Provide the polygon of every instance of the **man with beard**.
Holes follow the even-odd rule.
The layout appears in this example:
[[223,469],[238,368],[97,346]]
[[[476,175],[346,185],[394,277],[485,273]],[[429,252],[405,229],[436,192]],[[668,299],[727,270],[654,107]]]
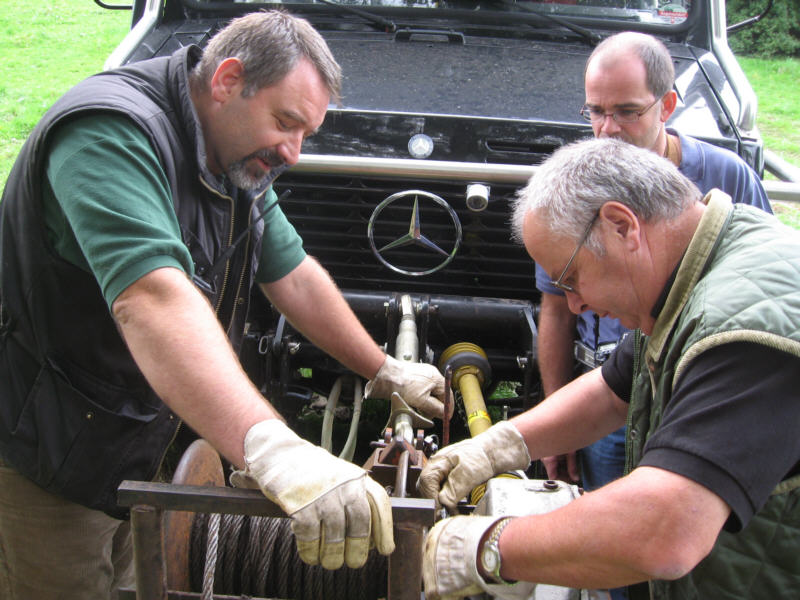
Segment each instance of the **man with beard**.
[[[580,113],[591,123],[596,138],[616,138],[666,157],[704,193],[716,187],[729,194],[734,201],[752,205],[771,213],[769,202],[756,174],[734,153],[684,135],[665,126],[676,108],[678,96],[673,88],[675,75],[672,59],[665,45],[650,35],[626,31],[608,38],[593,51],[585,67],[585,104]],[[599,316],[589,310],[577,316],[570,312],[564,292],[551,284],[541,266],[537,265],[537,287],[542,293],[538,343],[539,365],[545,394],[549,395],[573,378],[576,357],[582,373],[600,365],[627,330],[618,320]],[[580,452],[580,475],[584,489],[593,490],[620,476],[624,463],[624,427]],[[574,454],[564,457],[548,457],[543,460],[549,476],[576,481],[580,477]]]
[[367,395],[386,397],[394,390],[427,416],[442,416],[443,379],[433,365],[400,363],[385,355],[362,327],[325,270],[303,251],[299,236],[281,212],[270,182],[298,159],[302,142],[322,124],[329,101],[339,99],[341,71],[324,41],[307,21],[277,11],[255,13],[235,20],[213,37],[203,53],[196,46],[91,77],[71,89],[46,113],[25,144],[7,182],[2,198],[0,314],[0,598],[114,598],[119,585],[132,585],[130,534],[125,511],[116,506],[116,490],[121,480],[153,480],[181,422],[210,442],[236,469],[234,483],[259,488],[291,516],[301,559],[328,568],[363,566],[371,544],[385,555],[393,550],[391,510],[386,492],[357,466],[334,457],[294,434],[249,380],[235,357],[243,335],[250,288],[255,283],[298,330],[349,368],[368,379]]

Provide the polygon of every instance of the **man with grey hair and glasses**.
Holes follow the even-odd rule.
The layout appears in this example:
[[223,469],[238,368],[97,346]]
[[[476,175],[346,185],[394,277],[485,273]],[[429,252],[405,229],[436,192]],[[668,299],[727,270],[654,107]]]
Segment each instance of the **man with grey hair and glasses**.
[[[426,538],[424,573],[426,598],[456,598],[485,590],[502,598],[530,597],[538,583],[587,589],[612,588],[647,581],[649,585],[629,589],[632,598],[682,599],[686,598],[773,599],[800,588],[800,442],[796,432],[800,408],[796,398],[800,375],[800,235],[763,211],[733,202],[726,193],[714,189],[705,196],[668,160],[618,140],[591,140],[563,147],[541,166],[520,193],[513,214],[513,230],[530,255],[563,290],[574,314],[590,309],[603,316],[614,316],[632,331],[599,369],[590,370],[527,412],[434,454],[420,475],[420,490],[450,509],[490,475],[527,467],[531,459],[563,453],[588,445],[628,421],[626,475],[549,513],[522,517],[458,516],[439,521]],[[487,539],[495,550],[486,555]]]
[[303,140],[321,126],[329,103],[340,95],[341,71],[322,37],[304,20],[280,11],[257,12],[234,20],[212,38],[203,52],[196,45],[88,78],[69,91],[45,114],[22,149],[3,191],[0,245],[0,597],[9,600],[115,598],[118,586],[132,586],[132,549],[126,511],[116,505],[116,490],[122,480],[152,480],[160,471],[164,455],[181,431],[190,430],[209,441],[235,469],[234,484],[259,488],[290,515],[301,559],[331,569],[363,566],[371,545],[384,555],[394,550],[390,501],[384,489],[359,468],[296,436],[249,380],[236,358],[244,334],[251,288],[257,285],[301,334],[367,380],[368,395],[388,398],[393,390],[429,417],[442,415],[443,379],[433,365],[401,363],[386,355],[363,328],[326,271],[302,249],[302,241],[279,207],[270,183],[298,158]]
[[[662,42],[649,35],[633,32],[623,32],[607,38],[591,54],[586,64],[584,76],[586,102],[580,113],[590,123],[597,138],[616,138],[666,157],[704,193],[714,188],[721,189],[732,197],[733,202],[749,204],[771,213],[771,208],[758,176],[742,159],[732,152],[692,138],[665,126],[677,107],[677,95],[673,87],[675,76],[672,57]],[[540,317],[538,323],[538,361],[544,393],[550,395],[573,378],[577,367],[579,373],[600,366],[627,330],[618,320],[587,311],[576,316],[570,312],[563,287],[552,283],[542,268],[537,264],[537,287],[542,293]],[[543,461],[549,477],[582,482],[584,489],[593,490],[621,476],[624,464],[624,427],[579,452],[579,462],[574,453],[560,457],[545,457]]]

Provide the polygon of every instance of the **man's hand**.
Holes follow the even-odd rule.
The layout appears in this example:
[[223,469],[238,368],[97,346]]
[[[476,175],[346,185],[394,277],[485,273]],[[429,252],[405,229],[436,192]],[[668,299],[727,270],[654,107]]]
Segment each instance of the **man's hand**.
[[416,409],[425,416],[442,418],[444,414],[442,399],[444,395],[444,378],[435,366],[426,363],[404,362],[387,355],[386,359],[374,378],[367,383],[365,390],[365,397],[391,398],[392,392],[397,392],[408,405]]
[[489,528],[503,517],[494,516],[459,516],[445,519],[437,523],[427,536],[425,542],[423,564],[423,574],[425,597],[431,600],[454,599],[486,592],[494,597],[512,600],[528,598],[534,593],[535,584],[527,582],[518,582],[513,585],[487,583],[479,573],[477,567],[478,554],[481,540]]
[[453,511],[459,501],[472,489],[497,474],[510,470],[527,469],[531,459],[524,439],[514,425],[507,421],[501,421],[477,436],[443,448],[431,457],[419,476],[417,487],[424,497],[433,498]]
[[240,487],[257,487],[271,500],[278,504],[291,518],[300,558],[309,565],[320,564],[327,569],[338,569],[345,563],[353,569],[365,565],[371,543],[385,556],[394,551],[391,505],[386,491],[358,466],[335,457],[323,449],[299,437],[278,419],[271,419],[254,424],[247,433],[244,444],[245,469],[231,474],[231,484]]
[[571,452],[566,454],[540,458],[546,470],[547,476],[550,479],[564,481],[570,483],[577,483],[580,477],[576,452]]

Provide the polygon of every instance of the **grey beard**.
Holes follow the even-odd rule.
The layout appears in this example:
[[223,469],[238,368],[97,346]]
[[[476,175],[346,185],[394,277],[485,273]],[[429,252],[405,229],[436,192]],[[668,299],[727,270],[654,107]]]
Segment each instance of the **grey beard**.
[[[230,164],[226,170],[226,174],[232,183],[237,187],[241,189],[250,191],[263,189],[274,181],[288,166],[274,153],[270,151],[259,151],[243,158]],[[249,173],[246,164],[254,158],[259,158],[267,162],[272,168],[259,177],[255,177]]]

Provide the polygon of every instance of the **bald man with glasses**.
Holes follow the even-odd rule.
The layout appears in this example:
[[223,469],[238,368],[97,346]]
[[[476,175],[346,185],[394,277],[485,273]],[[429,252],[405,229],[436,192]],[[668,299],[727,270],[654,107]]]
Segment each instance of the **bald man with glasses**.
[[[736,202],[749,204],[771,213],[769,201],[756,173],[736,154],[682,134],[665,126],[677,106],[677,95],[673,87],[675,74],[672,59],[666,47],[652,36],[631,32],[624,32],[608,38],[596,48],[587,61],[584,76],[586,102],[579,113],[591,124],[595,137],[619,139],[667,158],[704,193],[716,188],[723,190]],[[571,312],[564,292],[570,292],[568,267],[555,282],[537,265],[537,287],[542,293],[538,343],[539,363],[544,392],[548,396],[567,383],[576,375],[600,366],[627,330],[618,320],[599,316],[590,311],[576,315]],[[578,453],[579,461],[574,454],[543,459],[549,477],[582,482],[584,489],[593,490],[621,476],[624,465],[624,427]]]

